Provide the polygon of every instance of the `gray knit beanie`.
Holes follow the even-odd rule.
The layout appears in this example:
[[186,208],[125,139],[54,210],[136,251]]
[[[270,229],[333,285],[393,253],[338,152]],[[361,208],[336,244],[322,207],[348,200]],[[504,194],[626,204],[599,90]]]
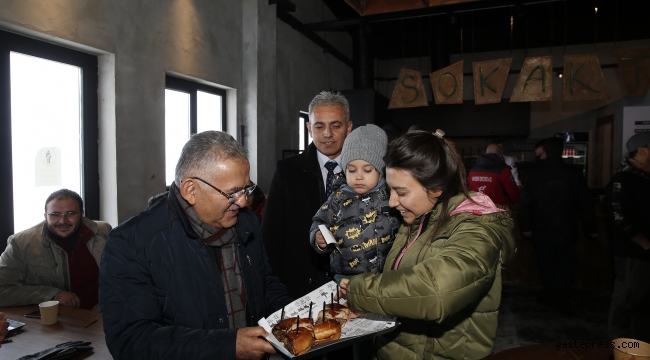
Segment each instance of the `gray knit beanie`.
[[383,160],[387,149],[387,137],[385,131],[376,125],[368,124],[370,125],[361,126],[351,132],[346,138],[342,149],[341,162],[344,170],[349,162],[359,159],[366,161],[371,164],[383,175],[385,164]]

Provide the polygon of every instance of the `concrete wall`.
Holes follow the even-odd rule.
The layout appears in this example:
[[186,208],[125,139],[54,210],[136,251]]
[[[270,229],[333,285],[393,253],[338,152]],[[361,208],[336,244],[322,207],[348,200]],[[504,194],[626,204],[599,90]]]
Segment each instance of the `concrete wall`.
[[[101,218],[115,225],[145,208],[148,197],[165,189],[164,129],[164,100],[165,74],[170,72],[229,88],[229,132],[235,136],[239,123],[248,123],[252,165],[257,163],[257,154],[275,152],[274,144],[268,150],[253,134],[258,119],[265,131],[274,127],[274,64],[275,8],[263,0],[232,1],[228,0],[15,0],[0,0],[0,28],[60,44],[99,55],[99,70]],[[257,56],[257,61],[250,61],[250,56]],[[257,83],[252,77],[263,77]],[[270,44],[258,45],[256,41]]]
[[[344,64],[329,54],[325,54],[321,48],[283,22],[277,19],[277,92],[276,96],[277,104],[277,126],[274,133],[276,146],[273,156],[280,160],[282,149],[298,149],[299,139],[299,111],[308,111],[308,106],[313,97],[323,90],[339,90],[352,89],[352,68]],[[300,0],[294,0],[296,11],[293,15],[304,23],[318,22],[335,18],[326,6],[322,10],[320,1]],[[327,41],[352,59],[352,38],[346,33],[327,33]],[[263,137],[273,136],[273,132],[270,132]],[[268,187],[263,187],[264,192],[268,192]],[[320,33],[321,37],[325,37],[324,33]]]

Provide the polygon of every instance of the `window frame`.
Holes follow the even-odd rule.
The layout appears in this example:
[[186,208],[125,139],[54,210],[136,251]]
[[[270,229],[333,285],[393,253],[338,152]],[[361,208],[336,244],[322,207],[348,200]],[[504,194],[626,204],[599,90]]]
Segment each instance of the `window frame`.
[[6,247],[6,238],[14,233],[14,219],[13,176],[11,118],[11,106],[10,53],[15,52],[75,66],[81,68],[82,90],[82,106],[81,110],[82,122],[82,164],[81,168],[83,189],[84,211],[87,218],[100,219],[99,169],[98,146],[98,61],[97,56],[10,32],[0,29],[0,168],[8,169],[11,176],[0,176],[0,194],[5,200],[0,208],[0,251]]
[[190,97],[190,136],[197,133],[197,91],[200,91],[221,96],[222,100],[221,108],[222,112],[221,117],[221,131],[227,132],[227,111],[226,90],[192,81],[166,74],[165,79],[165,89],[174,90],[189,93]]

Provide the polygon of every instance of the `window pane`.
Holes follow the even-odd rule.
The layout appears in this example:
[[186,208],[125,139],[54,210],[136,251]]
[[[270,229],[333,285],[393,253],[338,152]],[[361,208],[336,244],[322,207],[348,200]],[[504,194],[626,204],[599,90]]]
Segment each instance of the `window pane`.
[[166,170],[166,184],[170,186],[174,179],[175,167],[183,147],[189,138],[190,132],[190,94],[174,90],[166,89],[165,92],[165,148]]
[[305,150],[305,122],[303,117],[299,115],[299,140],[298,149],[301,150]]
[[222,96],[216,95],[200,91],[197,91],[197,132],[201,132],[209,130],[213,130],[222,131]]
[[81,88],[81,69],[78,67],[18,53],[10,52],[12,150],[13,189],[14,207],[14,231],[18,232],[33,226],[44,219],[42,210],[46,199],[54,191],[65,188],[78,192],[83,198],[81,163],[82,165]]

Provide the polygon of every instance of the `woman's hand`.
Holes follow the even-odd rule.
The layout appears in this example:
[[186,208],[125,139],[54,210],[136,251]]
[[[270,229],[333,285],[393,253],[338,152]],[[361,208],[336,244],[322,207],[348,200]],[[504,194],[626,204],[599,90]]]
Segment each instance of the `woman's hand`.
[[349,282],[349,279],[347,278],[342,278],[339,285],[339,297],[342,298],[346,296],[347,292],[347,286]]
[[[349,282],[349,278],[345,278],[340,281],[339,288],[339,292],[338,297],[341,298],[345,297],[347,293],[347,286]],[[350,310],[350,312],[347,319],[351,319],[356,318],[360,316],[361,312],[355,311],[350,307],[350,303],[349,301],[345,304]]]

